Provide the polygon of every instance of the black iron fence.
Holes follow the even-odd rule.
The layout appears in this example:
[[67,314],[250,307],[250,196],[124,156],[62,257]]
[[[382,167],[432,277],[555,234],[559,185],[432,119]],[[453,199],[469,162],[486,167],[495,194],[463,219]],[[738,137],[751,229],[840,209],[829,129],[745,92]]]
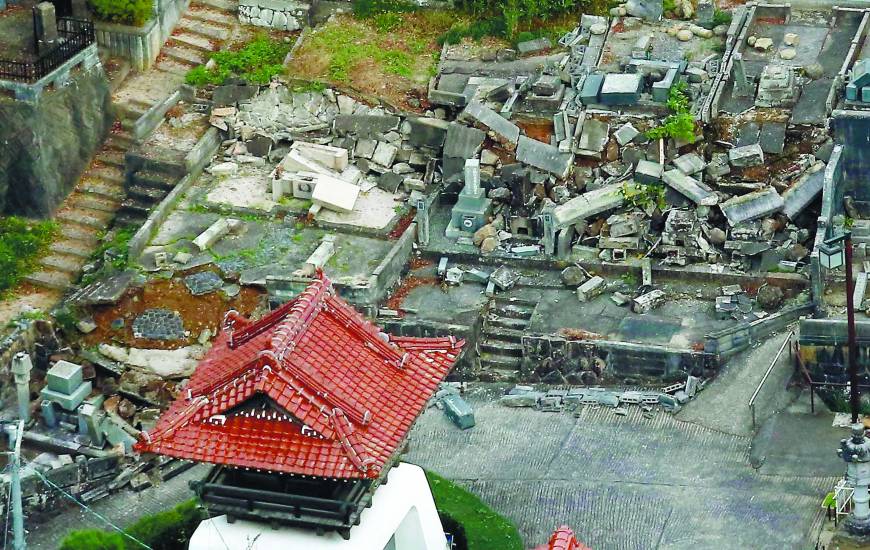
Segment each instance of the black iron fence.
[[27,82],[34,82],[46,76],[90,45],[95,42],[95,36],[94,27],[91,21],[62,17],[57,19],[58,41],[56,46],[40,55],[33,61],[14,61],[0,59],[0,79]]

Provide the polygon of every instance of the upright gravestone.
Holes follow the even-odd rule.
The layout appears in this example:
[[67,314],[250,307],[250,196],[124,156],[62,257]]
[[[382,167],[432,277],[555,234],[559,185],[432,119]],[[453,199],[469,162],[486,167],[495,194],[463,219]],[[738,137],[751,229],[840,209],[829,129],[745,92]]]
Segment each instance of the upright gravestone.
[[715,13],[715,5],[714,0],[699,0],[697,5],[696,20],[699,26],[710,27],[713,25]]
[[51,2],[42,2],[33,7],[34,28],[36,37],[38,51],[41,53],[46,50],[51,49],[57,43],[58,35],[55,7]]

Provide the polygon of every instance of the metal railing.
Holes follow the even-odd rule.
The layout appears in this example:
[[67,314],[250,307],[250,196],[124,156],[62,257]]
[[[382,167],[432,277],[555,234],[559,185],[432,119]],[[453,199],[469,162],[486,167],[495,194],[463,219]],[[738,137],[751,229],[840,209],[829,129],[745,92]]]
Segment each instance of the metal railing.
[[767,380],[786,347],[787,345],[789,348],[789,353],[792,354],[792,348],[791,343],[795,333],[794,330],[791,330],[777,353],[772,360],[768,368],[752,395],[748,403],[751,412],[753,432],[756,428],[756,413],[755,402],[763,386]]
[[40,55],[33,61],[17,61],[0,59],[0,79],[27,82],[35,82],[48,75],[77,54],[95,42],[95,33],[93,24],[91,21],[62,17],[57,19],[58,43],[54,48]]

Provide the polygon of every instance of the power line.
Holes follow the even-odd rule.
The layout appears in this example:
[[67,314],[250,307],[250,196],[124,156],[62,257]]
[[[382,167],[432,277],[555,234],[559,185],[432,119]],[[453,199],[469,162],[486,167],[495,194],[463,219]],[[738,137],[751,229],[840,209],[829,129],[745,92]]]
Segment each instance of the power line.
[[147,550],[153,550],[151,547],[128,533],[97,512],[90,508],[85,503],[81,502],[74,496],[45,477],[36,467],[32,469],[42,481],[59,492],[67,498],[85,510],[89,512],[106,524],[117,531],[122,535],[138,544]]

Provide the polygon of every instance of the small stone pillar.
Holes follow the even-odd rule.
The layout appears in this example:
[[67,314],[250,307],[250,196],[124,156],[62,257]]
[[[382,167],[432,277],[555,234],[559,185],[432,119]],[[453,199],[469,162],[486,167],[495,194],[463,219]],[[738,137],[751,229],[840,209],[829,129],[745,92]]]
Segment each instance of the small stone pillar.
[[416,195],[412,195],[413,203],[416,209],[415,221],[417,222],[417,241],[420,246],[428,246],[430,237],[430,215],[427,204],[425,195],[416,191]]
[[29,355],[24,352],[18,352],[13,359],[11,369],[14,377],[14,381],[16,388],[19,418],[26,423],[30,421],[30,391],[29,387],[30,377],[30,372],[32,368],[32,363]]
[[49,400],[43,400],[41,403],[41,409],[43,422],[46,427],[51,428],[57,427],[58,423],[54,403]]
[[465,161],[464,170],[464,181],[465,187],[464,191],[469,195],[476,197],[480,195],[480,164],[478,159],[469,159]]
[[741,53],[734,53],[733,60],[733,76],[734,80],[733,95],[737,97],[750,97],[754,95],[754,87],[752,82],[746,74],[744,62]]
[[57,42],[58,37],[58,33],[55,8],[54,4],[47,2],[42,2],[33,7],[34,28],[35,32],[38,51],[41,53],[54,47]]
[[853,536],[870,539],[870,493],[867,488],[870,484],[870,441],[865,437],[863,424],[857,423],[852,425],[852,437],[841,440],[841,446],[838,453],[847,464],[847,470],[851,469],[854,478],[853,507],[852,511],[845,522],[845,528]]

